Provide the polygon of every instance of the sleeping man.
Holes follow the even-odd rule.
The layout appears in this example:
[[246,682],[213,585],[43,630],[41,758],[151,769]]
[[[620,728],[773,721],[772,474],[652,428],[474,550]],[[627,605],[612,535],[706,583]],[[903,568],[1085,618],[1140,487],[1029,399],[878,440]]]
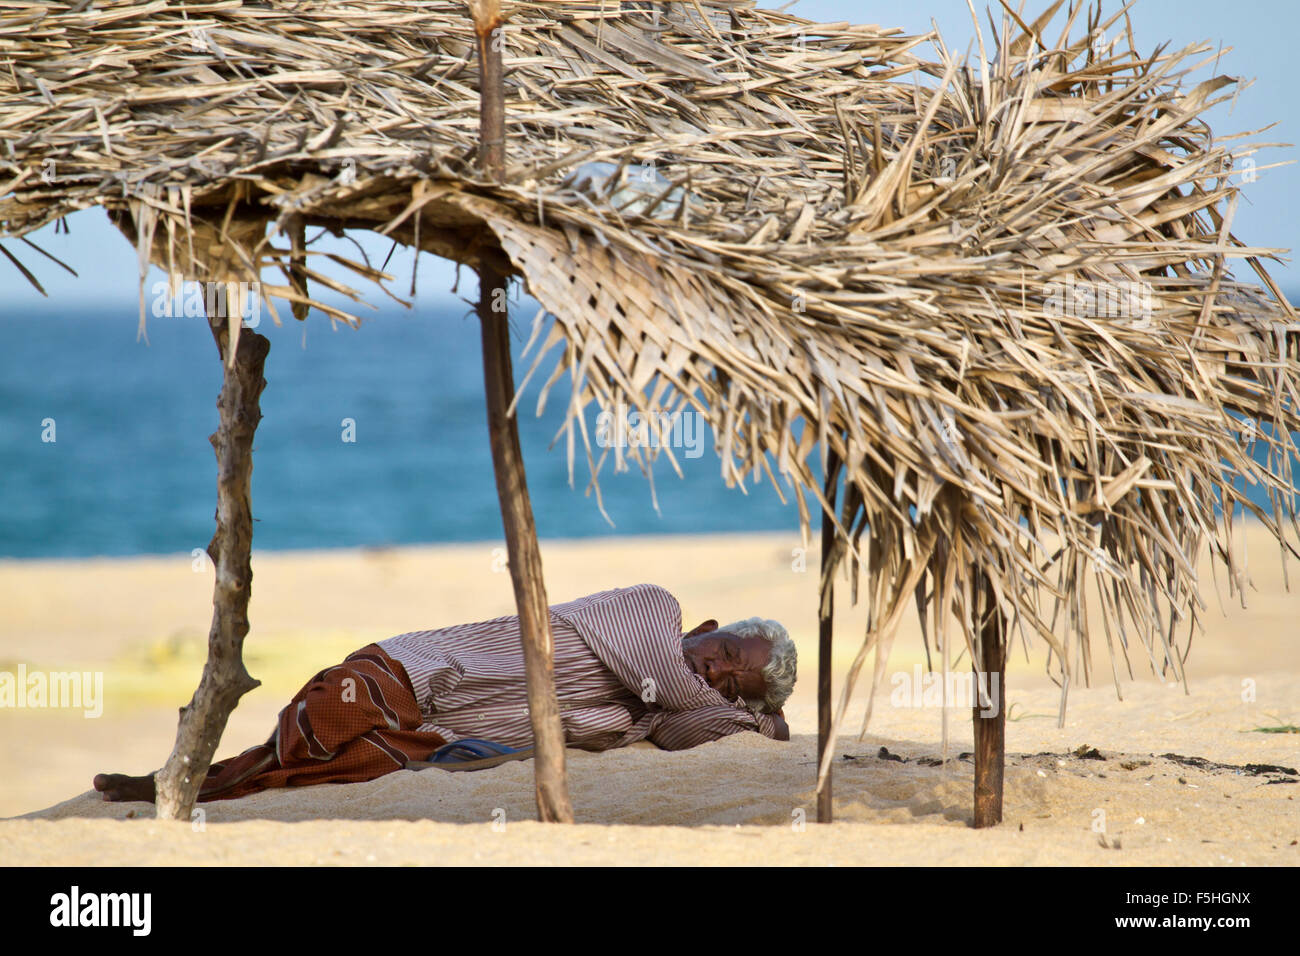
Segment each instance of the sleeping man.
[[[230,799],[274,787],[366,781],[412,765],[475,769],[531,755],[533,741],[517,615],[482,622],[403,634],[360,649],[341,664],[318,673],[285,707],[269,740],[209,769],[198,800]],[[712,619],[682,634],[679,602],[661,586],[643,584],[599,593],[550,608],[555,684],[567,746],[598,751],[648,740],[667,750],[683,749],[749,730],[780,741],[790,739],[782,710],[796,679],[796,648],[780,623],[753,618],[720,628]],[[108,800],[155,800],[154,775],[98,774],[93,785]]]

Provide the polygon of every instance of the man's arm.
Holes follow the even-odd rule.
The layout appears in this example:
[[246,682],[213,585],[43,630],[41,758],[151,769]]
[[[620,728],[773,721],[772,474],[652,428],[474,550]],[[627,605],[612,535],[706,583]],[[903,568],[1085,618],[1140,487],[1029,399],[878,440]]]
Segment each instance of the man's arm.
[[681,614],[679,605],[670,593],[657,585],[639,585],[610,595],[602,600],[571,610],[556,609],[576,626],[592,650],[629,690],[648,704],[653,704],[666,711],[686,711],[716,702],[718,698],[715,691],[686,665],[681,646]]
[[781,715],[756,714],[734,705],[725,704],[678,712],[661,712],[653,715],[647,738],[665,750],[683,750],[742,731],[754,731],[772,739],[785,741],[789,739],[788,726]]

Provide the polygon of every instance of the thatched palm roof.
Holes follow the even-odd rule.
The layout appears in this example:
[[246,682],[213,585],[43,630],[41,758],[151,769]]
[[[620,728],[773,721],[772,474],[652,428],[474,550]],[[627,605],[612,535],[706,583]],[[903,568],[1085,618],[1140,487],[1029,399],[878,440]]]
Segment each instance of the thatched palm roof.
[[[1197,117],[1232,91],[1229,78],[1194,76],[1203,48],[1140,53],[1124,21],[1002,22],[971,62],[920,59],[921,38],[873,27],[822,25],[738,3],[512,3],[505,37],[508,182],[491,186],[475,174],[478,96],[472,25],[461,3],[329,2],[103,2],[6,4],[0,40],[0,235],[21,235],[84,206],[128,211],[145,260],[191,277],[256,279],[263,265],[280,264],[289,280],[266,293],[302,304],[318,274],[292,257],[306,224],[375,229],[472,266],[489,257],[516,275],[557,322],[537,358],[560,351],[549,385],[571,370],[567,446],[571,464],[580,444],[595,475],[605,452],[591,442],[592,402],[643,410],[694,404],[714,426],[726,480],[787,476],[807,527],[803,492],[822,497],[813,457],[832,449],[847,464],[842,526],[863,562],[871,613],[864,648],[887,644],[907,601],[916,598],[930,638],[941,638],[951,611],[970,642],[976,572],[986,574],[1017,634],[1044,637],[1063,670],[1102,632],[1112,652],[1181,677],[1179,639],[1200,621],[1204,605],[1194,559],[1207,540],[1239,586],[1231,523],[1239,505],[1256,512],[1282,542],[1295,510],[1290,468],[1300,363],[1284,328],[1295,316],[1261,265],[1272,250],[1246,248],[1232,234],[1234,157]],[[623,216],[565,179],[591,160],[647,164],[690,197]],[[1101,595],[1104,631],[1088,627],[1084,583]],[[1065,282],[1120,297],[1096,300],[1059,298]],[[1246,481],[1268,488],[1272,509],[1261,512],[1244,496]],[[1268,454],[1253,457],[1237,416],[1246,418]],[[1245,260],[1253,282],[1234,277]]]

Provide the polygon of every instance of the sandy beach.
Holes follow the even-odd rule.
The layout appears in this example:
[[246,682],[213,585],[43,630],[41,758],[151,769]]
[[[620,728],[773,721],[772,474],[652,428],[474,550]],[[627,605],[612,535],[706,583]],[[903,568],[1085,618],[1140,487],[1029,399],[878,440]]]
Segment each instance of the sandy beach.
[[[687,627],[711,616],[723,622],[757,614],[783,620],[800,647],[801,680],[786,710],[793,737],[787,745],[746,733],[678,754],[643,745],[601,754],[568,752],[577,827],[544,827],[532,821],[531,764],[514,764],[472,774],[399,772],[368,783],[279,791],[208,804],[193,824],[156,822],[148,804],[105,804],[87,788],[97,770],[144,773],[160,765],[173,744],[177,707],[188,699],[201,669],[211,605],[211,571],[183,556],[109,560],[0,562],[0,671],[87,671],[104,675],[99,717],[71,708],[0,708],[1,856],[9,864],[147,865],[172,863],[379,864],[874,864],[1295,865],[1300,862],[1300,776],[1300,735],[1277,731],[1300,724],[1300,594],[1286,592],[1276,548],[1256,527],[1244,534],[1254,581],[1246,609],[1218,597],[1205,561],[1206,631],[1192,642],[1187,688],[1155,679],[1146,660],[1133,659],[1133,680],[1121,669],[1119,701],[1101,637],[1093,654],[1091,687],[1072,686],[1063,728],[1057,724],[1059,689],[1044,676],[1041,646],[1016,647],[1008,678],[1008,760],[1005,824],[991,831],[970,829],[970,710],[952,709],[945,753],[942,710],[896,692],[926,665],[915,619],[905,618],[882,690],[866,738],[857,739],[866,696],[858,695],[837,748],[834,827],[815,825],[816,552],[785,534],[543,541],[550,601],[643,581],[661,583],[680,599]],[[366,643],[405,631],[513,613],[512,593],[498,542],[438,547],[255,555],[248,670],[264,683],[236,709],[219,752],[225,756],[266,738],[278,709],[309,675]],[[836,677],[841,678],[861,639],[864,608],[851,608],[840,588]]]

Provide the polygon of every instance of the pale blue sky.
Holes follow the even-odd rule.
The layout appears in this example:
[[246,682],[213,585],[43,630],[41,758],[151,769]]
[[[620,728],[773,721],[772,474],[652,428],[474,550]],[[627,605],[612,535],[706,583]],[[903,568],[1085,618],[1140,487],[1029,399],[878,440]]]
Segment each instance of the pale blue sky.
[[[1177,47],[1203,41],[1234,48],[1219,61],[1217,72],[1257,80],[1231,107],[1221,106],[1209,117],[1217,135],[1239,133],[1277,123],[1277,127],[1255,138],[1263,142],[1296,142],[1297,120],[1294,38],[1300,31],[1300,6],[1292,0],[1263,0],[1253,3],[1225,3],[1208,0],[1140,0],[1130,13],[1140,49],[1148,50],[1167,40]],[[134,301],[136,284],[135,252],[97,209],[70,216],[71,235],[55,235],[50,227],[31,237],[80,273],[76,280],[29,250],[16,247],[47,288],[51,298],[43,300],[7,262],[0,260],[0,317],[23,312],[35,305],[79,307]],[[906,3],[877,3],[866,0],[800,0],[792,10],[811,19],[867,22],[900,27],[912,34],[930,29],[932,17],[951,51],[965,52],[974,35],[966,0],[928,0]],[[1295,165],[1260,171],[1257,181],[1245,186],[1234,229],[1240,239],[1256,246],[1292,248],[1300,244],[1294,208],[1299,172]],[[426,255],[421,258],[418,300],[424,307],[449,298],[454,266]],[[1270,266],[1284,288],[1300,293],[1300,275],[1292,264]],[[388,269],[397,275],[410,276],[411,252],[395,252]],[[1260,166],[1296,157],[1294,148],[1268,150],[1256,159]],[[382,259],[389,245],[375,238],[365,244]],[[1043,0],[1025,5],[1030,13],[1048,4]],[[405,277],[393,286],[404,293],[409,282]],[[1103,9],[1114,13],[1120,5],[1112,1]],[[383,295],[376,293],[366,297],[378,304]],[[471,278],[461,294],[474,292]],[[1202,75],[1211,76],[1208,65]]]

